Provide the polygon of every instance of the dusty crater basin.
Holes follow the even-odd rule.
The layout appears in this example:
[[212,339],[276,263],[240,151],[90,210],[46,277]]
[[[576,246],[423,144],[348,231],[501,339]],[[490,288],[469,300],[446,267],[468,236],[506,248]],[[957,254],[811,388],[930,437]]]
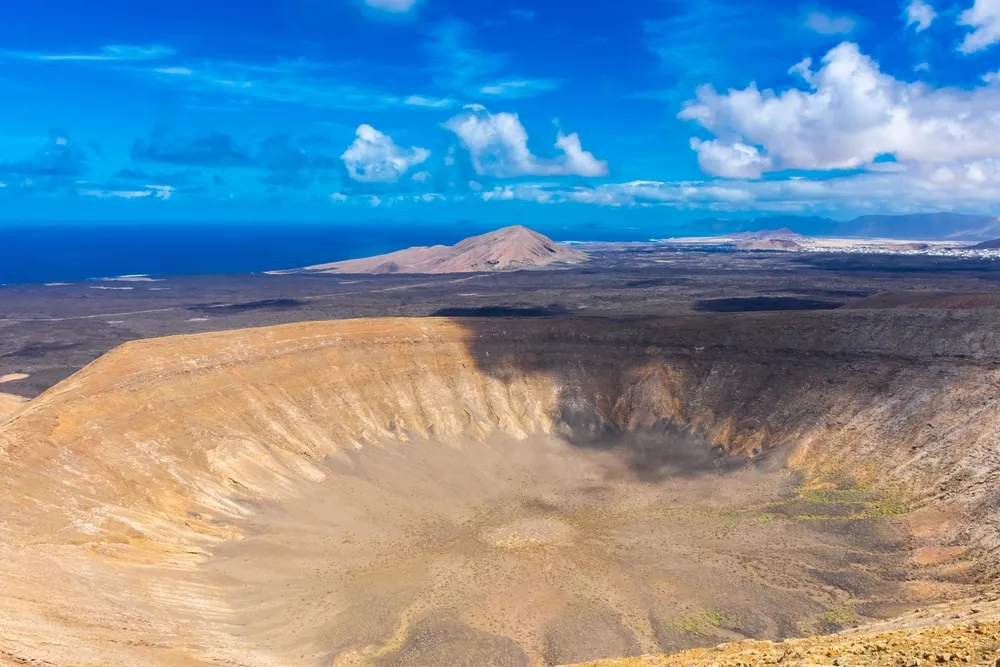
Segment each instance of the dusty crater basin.
[[857,313],[712,316],[624,324],[583,320],[370,320],[305,324],[146,341],[121,347],[27,405],[1,425],[0,656],[65,664],[400,665],[550,665],[679,649],[746,637],[777,638],[831,631],[904,612],[916,605],[974,594],[992,577],[996,545],[995,494],[984,482],[997,472],[994,322],[989,315]]

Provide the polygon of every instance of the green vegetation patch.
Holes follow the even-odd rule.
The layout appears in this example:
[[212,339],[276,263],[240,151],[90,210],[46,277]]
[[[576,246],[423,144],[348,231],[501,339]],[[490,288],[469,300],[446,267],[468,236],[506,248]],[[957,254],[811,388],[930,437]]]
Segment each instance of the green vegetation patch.
[[726,614],[718,612],[704,610],[683,615],[667,622],[668,627],[675,631],[688,634],[704,636],[713,634],[720,626],[728,622],[728,618]]
[[852,610],[843,608],[828,611],[821,616],[821,620],[826,623],[842,627],[852,624],[856,619],[856,615]]
[[856,520],[901,515],[907,513],[908,507],[901,497],[881,492],[866,484],[858,484],[844,487],[830,488],[809,488],[801,490],[797,498],[767,508],[768,512],[800,520]]

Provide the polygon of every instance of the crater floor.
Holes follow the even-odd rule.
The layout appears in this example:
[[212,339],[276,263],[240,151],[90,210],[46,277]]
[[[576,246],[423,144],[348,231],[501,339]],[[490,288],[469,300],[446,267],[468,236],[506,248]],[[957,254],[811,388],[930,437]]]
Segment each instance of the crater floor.
[[867,490],[849,492],[852,502],[804,500],[800,477],[774,456],[752,463],[711,461],[707,449],[670,431],[643,434],[645,443],[656,442],[661,455],[658,479],[642,479],[628,466],[625,443],[608,443],[608,448],[581,448],[552,437],[455,442],[420,440],[364,448],[294,500],[260,507],[245,528],[248,538],[223,545],[205,565],[213,582],[240,612],[237,624],[248,639],[267,643],[290,662],[343,665],[556,665],[598,658],[662,652],[750,637],[775,639],[837,629],[904,610],[913,600],[906,587],[908,538],[904,522],[894,515],[870,511],[874,503]]

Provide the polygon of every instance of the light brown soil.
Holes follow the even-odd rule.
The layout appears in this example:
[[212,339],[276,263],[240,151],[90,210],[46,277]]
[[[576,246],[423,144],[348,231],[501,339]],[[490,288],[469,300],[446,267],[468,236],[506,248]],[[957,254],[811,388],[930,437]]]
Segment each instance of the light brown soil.
[[[262,506],[243,530],[247,537],[219,548],[206,566],[225,598],[240,611],[234,622],[247,639],[283,652],[284,660],[363,657],[373,665],[459,664],[464,644],[438,639],[432,663],[422,656],[421,628],[436,626],[505,644],[508,649],[478,665],[502,665],[516,655],[518,664],[549,665],[589,658],[673,650],[745,637],[782,637],[839,629],[916,604],[902,585],[909,571],[898,555],[907,549],[905,523],[892,517],[805,519],[777,515],[798,499],[797,474],[775,463],[693,471],[681,446],[676,471],[653,485],[635,477],[619,449],[580,450],[556,438],[446,442],[421,440],[364,448],[295,500]],[[678,446],[677,435],[662,433],[658,438],[664,447]]]
[[0,420],[2,420],[23,406],[27,399],[13,394],[0,393]]

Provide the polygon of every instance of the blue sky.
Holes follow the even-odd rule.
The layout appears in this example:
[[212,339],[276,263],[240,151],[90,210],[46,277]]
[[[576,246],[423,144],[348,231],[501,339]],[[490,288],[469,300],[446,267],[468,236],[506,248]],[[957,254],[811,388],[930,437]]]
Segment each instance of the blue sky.
[[209,0],[162,3],[110,0],[100,4],[40,0],[6,7],[0,43],[0,220],[386,220],[530,222],[534,219],[581,221],[685,220],[708,216],[803,212],[844,217],[860,213],[950,210],[994,214],[1000,210],[1000,0],[908,0],[904,2],[751,0],[633,0],[583,4],[563,1],[349,0],[246,1],[239,7]]

